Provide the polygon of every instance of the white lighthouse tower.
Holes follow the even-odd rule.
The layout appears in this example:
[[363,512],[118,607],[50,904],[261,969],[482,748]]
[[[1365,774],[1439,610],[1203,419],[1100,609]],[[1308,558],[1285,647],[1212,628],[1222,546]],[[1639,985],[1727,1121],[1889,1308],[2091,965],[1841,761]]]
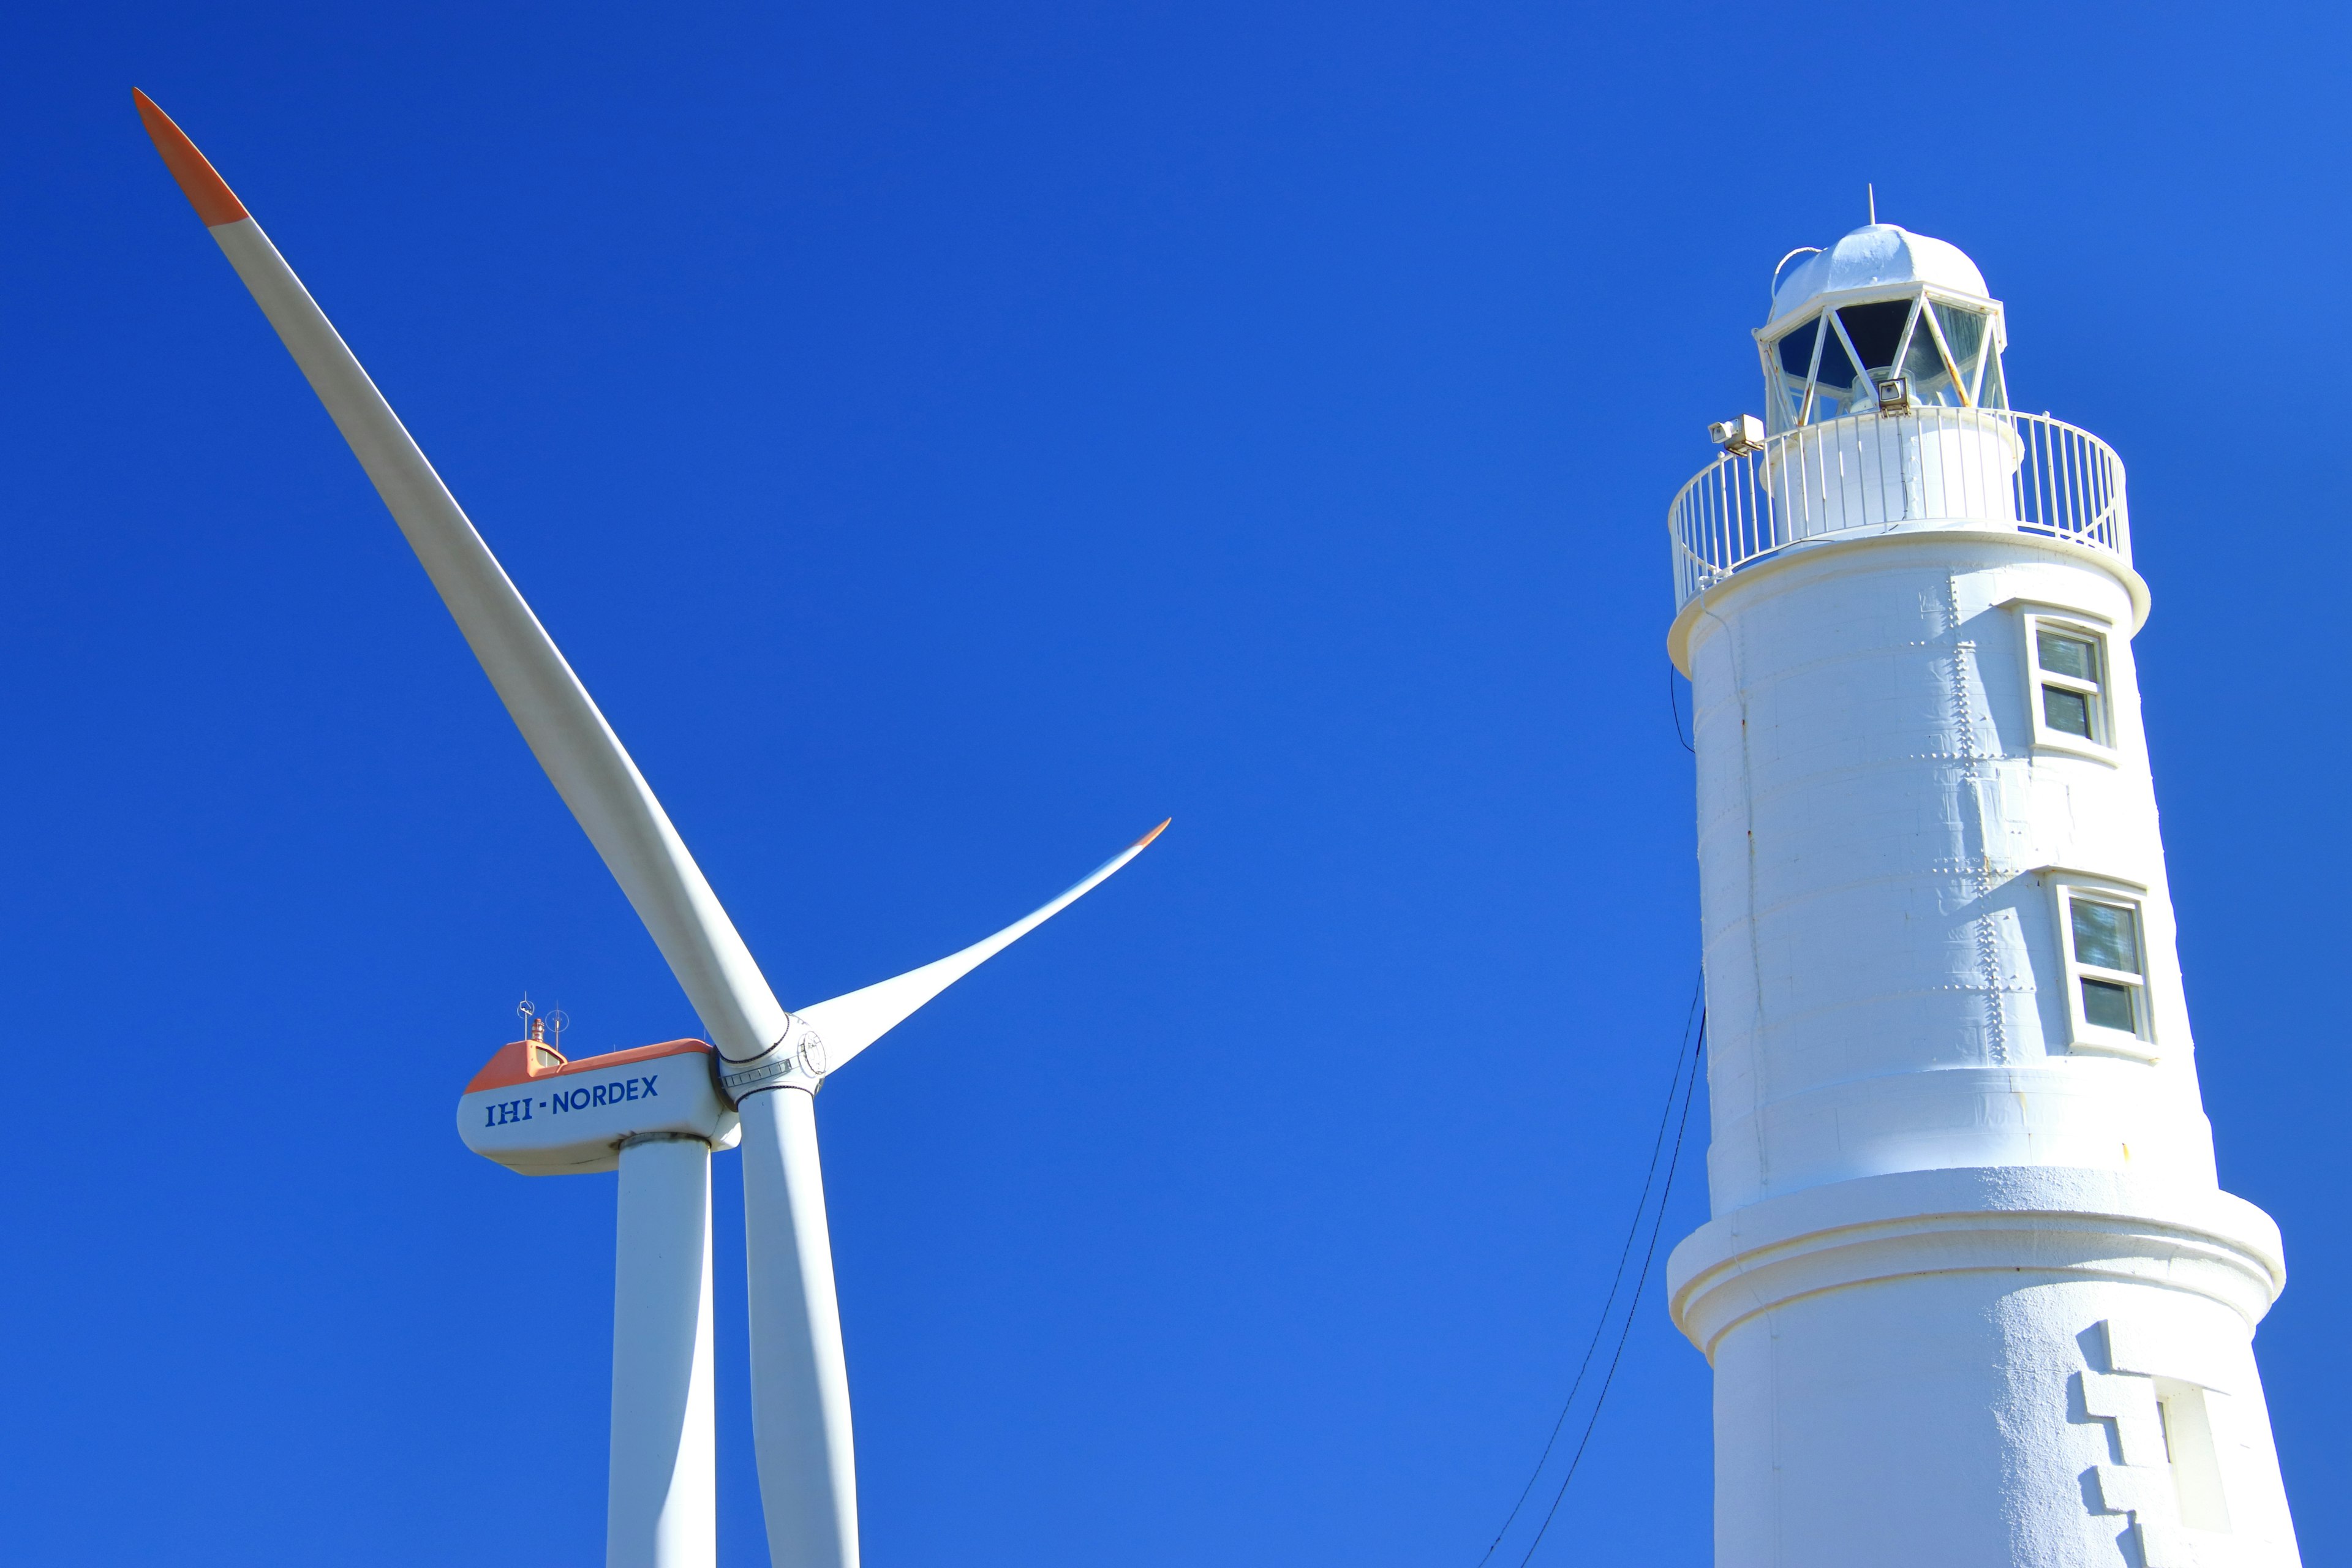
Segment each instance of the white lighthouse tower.
[[1678,599],[1669,649],[1693,683],[1712,1110],[1711,1219],[1675,1249],[1668,1276],[1674,1321],[1713,1363],[1717,1568],[2284,1567],[2299,1562],[2251,1338],[2285,1279],[2278,1229],[2262,1211],[2220,1189],[2199,1086],[2131,647],[2150,600],[2130,558],[2122,464],[2096,437],[2007,406],[2002,311],[1971,261],[1952,245],[1873,223],[1778,277],[1760,344],[1767,416],[1716,427],[1726,454],[1685,487],[1670,511]]

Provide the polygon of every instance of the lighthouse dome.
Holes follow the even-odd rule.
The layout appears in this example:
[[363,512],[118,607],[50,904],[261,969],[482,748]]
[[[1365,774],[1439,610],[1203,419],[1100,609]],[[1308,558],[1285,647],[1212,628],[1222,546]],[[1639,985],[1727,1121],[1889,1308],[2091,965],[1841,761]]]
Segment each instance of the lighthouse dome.
[[2000,409],[2008,407],[2000,356],[2005,339],[2000,305],[1990,297],[1981,272],[1958,247],[1891,225],[1872,222],[1797,262],[1787,258],[1775,280],[1769,322],[1756,332],[1766,376],[1766,427],[1775,434],[1807,425],[1922,405]]
[[1878,286],[1921,283],[1982,299],[1990,298],[1980,270],[1962,250],[1946,241],[1912,233],[1895,225],[1873,223],[1852,231],[1826,249],[1814,252],[1776,279],[1769,315],[1776,321],[1822,294]]

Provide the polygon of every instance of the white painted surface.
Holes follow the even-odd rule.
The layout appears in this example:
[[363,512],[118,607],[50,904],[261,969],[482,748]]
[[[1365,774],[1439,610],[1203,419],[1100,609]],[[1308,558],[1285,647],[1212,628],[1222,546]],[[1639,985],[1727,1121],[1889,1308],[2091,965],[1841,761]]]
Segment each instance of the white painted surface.
[[2091,1414],[2126,1406],[2097,1385],[2111,1376],[2152,1401],[2155,1380],[2111,1374],[2100,1349],[2105,1322],[2152,1324],[2234,1364],[2229,1388],[2213,1398],[2236,1528],[2188,1560],[2208,1565],[2294,1564],[2298,1560],[2243,1321],[2193,1294],[2031,1269],[1917,1273],[1893,1281],[1799,1298],[1736,1327],[1718,1347],[1716,1369],[1717,1568],[1804,1564],[2147,1565],[2144,1531],[2179,1528],[2179,1492],[2158,1449],[2131,1455],[2145,1463],[2122,1465],[2125,1420]]
[[[734,1060],[754,1059],[785,1035],[787,1016],[643,776],[526,603],[358,362],[257,224],[249,218],[210,230],[320,397],[404,532],[541,765],[627,895],[722,1054]],[[789,1469],[761,1461],[762,1501],[771,1518],[801,1510],[809,1486],[841,1488],[823,1511],[851,1520],[846,1556],[778,1557],[793,1568],[832,1568],[855,1561],[854,1474],[845,1382],[834,1398],[788,1416],[770,1413],[761,1430],[830,1424],[824,1447],[836,1460],[809,1479],[795,1473],[787,1497],[770,1497],[764,1479]],[[806,1159],[774,1167],[775,1180],[746,1181],[746,1226],[752,1237],[781,1230],[785,1250],[824,1245],[823,1190],[787,1190],[788,1174],[816,1180],[813,1121]],[[830,1257],[797,1273],[798,1283],[825,1295],[787,1310],[768,1289],[769,1311],[752,1314],[754,1356],[773,1322],[836,1321]],[[789,1345],[766,1355],[772,1365],[802,1352]]]
[[716,1562],[715,1434],[713,1395],[709,1150],[698,1138],[658,1134],[631,1142],[619,1154],[606,1568],[712,1568]]
[[[1708,1168],[1717,1213],[1803,1186],[1896,1170],[2025,1163],[2160,1172],[2175,1181],[2214,1184],[2210,1130],[2202,1114],[2128,636],[2135,608],[2123,580],[2091,559],[2029,539],[1925,531],[1808,549],[1738,574],[1706,595],[1691,633],[1702,900],[1715,1125]],[[2142,887],[2156,1060],[2151,1064],[2071,1054],[2057,971],[2058,913],[2047,885],[2062,868]],[[2024,649],[2025,616],[2040,605],[2106,627],[2114,745],[2097,757],[2036,745]]]
[[[753,1424],[771,1561],[781,1568],[856,1568],[859,1555],[851,1414],[814,1123],[813,1092],[790,1087],[756,1092],[742,1101],[742,1166],[745,1187],[748,1308],[754,1329],[751,1347]],[[755,1202],[762,1223],[750,1223]]]
[[[2108,554],[2127,568],[2131,552],[2123,465],[2105,442],[2061,420],[2002,410],[1916,406],[1903,414],[1846,416],[1782,431],[1739,453],[1727,453],[1688,482],[1668,508],[1677,605],[1686,611],[1694,595],[1757,561],[1834,535],[1958,524],[2051,537]],[[1677,664],[1685,662],[1680,622],[1674,641]]]
[[[1704,588],[1677,618],[1676,648],[1693,679],[1703,936],[1708,985],[1711,1222],[1678,1247],[1668,1266],[1675,1320],[1715,1364],[1717,1568],[2290,1565],[2299,1562],[2250,1341],[2285,1278],[2275,1229],[2258,1210],[2220,1191],[2202,1107],[2130,643],[2147,603],[2126,553],[1986,527],[1923,522],[1852,532],[1786,549]],[[2148,1028],[2125,1050],[2092,1037],[2070,1011],[2061,888],[2098,887],[2140,910]],[[2036,721],[2028,640],[2037,614],[2104,635],[2107,744],[2055,735]],[[2165,1451],[2166,1419],[2179,1426],[2185,1469]]]
[[689,1136],[711,1144],[732,1147],[737,1132],[736,1115],[719,1092],[708,1051],[690,1050],[599,1069],[589,1058],[562,1074],[463,1094],[456,1115],[461,1139],[470,1150],[526,1175],[595,1173],[618,1168],[620,1147],[629,1137],[663,1132]]
[[718,1045],[733,1057],[755,1055],[782,1033],[783,1010],[645,779],[556,647],[388,404],[259,226],[250,218],[210,230],[287,346],[394,518],[537,759],[614,874]]
[[1989,298],[1984,279],[1971,258],[1950,242],[1912,233],[1895,225],[1872,224],[1850,232],[1828,248],[1814,253],[1784,271],[1773,294],[1771,319],[1776,322],[1824,294],[1907,283],[1920,283],[1983,300]]
[[[739,1068],[791,1056],[790,1088],[748,1089],[743,1115],[754,1426],[772,1552],[780,1568],[855,1568],[858,1554],[853,1440],[812,1098],[825,1074],[962,975],[1132,859],[1149,836],[1041,910],[982,942],[932,964],[812,1009],[838,1032],[842,1048],[828,1065],[815,1030],[783,1009],[642,774],[527,604],[354,356],[257,222],[247,217],[209,230],[310,383],[404,534],[538,760],[624,889],[693,1005],[725,1063]],[[598,1168],[600,1142],[501,1144],[489,1129],[466,1130],[470,1106],[460,1105],[468,1143],[491,1157],[554,1169]],[[632,1132],[627,1111],[605,1133]],[[616,1321],[616,1367],[626,1351]],[[673,1130],[699,1131],[699,1119]]]
[[899,975],[806,1007],[800,1015],[821,1037],[824,1062],[815,1068],[819,1074],[838,1068],[976,967],[1075,902],[1131,861],[1167,826],[1165,822],[1099,866],[1044,905],[992,935],[947,956]]

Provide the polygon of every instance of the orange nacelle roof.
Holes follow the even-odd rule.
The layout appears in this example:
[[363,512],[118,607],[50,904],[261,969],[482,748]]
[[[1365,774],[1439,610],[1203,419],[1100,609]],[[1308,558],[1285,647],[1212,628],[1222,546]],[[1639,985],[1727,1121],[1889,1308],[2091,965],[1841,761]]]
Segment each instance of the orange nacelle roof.
[[641,1047],[571,1061],[533,1073],[529,1067],[529,1053],[534,1047],[546,1050],[546,1043],[525,1040],[509,1043],[497,1052],[467,1087],[465,1093],[508,1087],[560,1076],[595,1071],[645,1060],[686,1054],[715,1054],[713,1046],[698,1039],[688,1038]]

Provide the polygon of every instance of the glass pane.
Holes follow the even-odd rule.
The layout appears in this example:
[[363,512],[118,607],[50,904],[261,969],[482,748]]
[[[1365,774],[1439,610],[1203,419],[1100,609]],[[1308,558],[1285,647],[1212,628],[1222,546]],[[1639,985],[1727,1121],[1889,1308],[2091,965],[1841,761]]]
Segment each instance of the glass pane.
[[1792,379],[1776,374],[1769,379],[1775,390],[1769,395],[1779,400],[1768,408],[1769,431],[1776,434],[1795,426],[1802,406],[1805,384],[1801,379]]
[[2000,359],[1998,350],[1988,353],[1983,383],[1978,400],[1978,406],[1990,409],[2005,409],[2009,406]]
[[1816,422],[1876,406],[1874,388],[1857,370],[1837,332],[1829,331],[1822,343],[1816,384],[1816,408],[1813,417]]
[[1836,313],[1867,369],[1892,369],[1914,301],[1906,299],[1844,307]]
[[2077,963],[2134,974],[2141,973],[2136,910],[2095,902],[2077,898],[2069,900]]
[[1986,337],[1987,319],[1984,313],[1952,305],[1935,303],[1932,308],[1963,385],[1972,384],[1976,377],[1978,359],[1982,351]]
[[1771,429],[1776,433],[1794,426],[1801,420],[1815,342],[1821,331],[1821,318],[1817,317],[1798,326],[1768,346],[1768,382],[1781,400],[1771,406]]
[[1910,342],[1903,360],[1903,373],[1912,402],[1958,407],[1962,401],[1957,385],[1936,342],[1925,310],[1914,323]]
[[2088,740],[2093,739],[2089,701],[2084,694],[2054,687],[2043,687],[2042,691],[2045,721],[2051,729]]
[[2089,639],[2046,629],[2037,629],[2037,651],[2041,666],[2046,671],[2094,682],[2100,679],[2095,645]]
[[2133,987],[2086,978],[2082,984],[2085,1021],[2093,1026],[2137,1034],[2137,1025]]
[[1813,347],[1820,327],[1820,319],[1816,318],[1795,329],[1779,340],[1776,345],[1780,365],[1784,372],[1802,382],[1811,370]]

